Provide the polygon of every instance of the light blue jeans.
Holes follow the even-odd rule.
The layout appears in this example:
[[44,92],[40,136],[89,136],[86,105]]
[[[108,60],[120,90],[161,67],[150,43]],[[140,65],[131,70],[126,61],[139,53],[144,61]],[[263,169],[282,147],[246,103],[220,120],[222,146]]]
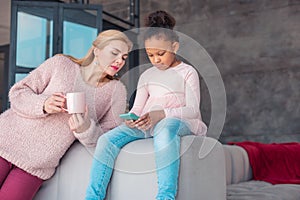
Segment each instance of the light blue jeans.
[[[156,124],[152,131],[153,131],[153,136],[158,184],[158,193],[155,200],[174,200],[177,192],[178,179],[180,160],[180,137],[182,136],[191,134],[190,130],[185,123],[178,119],[174,118],[165,118]],[[86,192],[86,200],[105,200],[106,192],[113,170],[115,160],[123,146],[133,141],[146,138],[145,132],[135,128],[130,128],[124,124],[123,124],[106,133],[98,139],[97,146],[95,150],[90,177],[90,182]]]

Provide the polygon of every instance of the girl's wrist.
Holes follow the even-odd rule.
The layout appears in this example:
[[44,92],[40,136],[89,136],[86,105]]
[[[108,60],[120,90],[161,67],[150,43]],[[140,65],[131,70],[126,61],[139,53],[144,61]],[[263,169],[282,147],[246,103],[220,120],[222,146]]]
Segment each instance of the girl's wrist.
[[159,114],[159,118],[160,120],[165,118],[166,116],[165,111],[164,110],[160,110],[158,114]]
[[164,110],[161,110],[160,115],[161,115],[161,119],[163,119],[167,116],[166,115]]

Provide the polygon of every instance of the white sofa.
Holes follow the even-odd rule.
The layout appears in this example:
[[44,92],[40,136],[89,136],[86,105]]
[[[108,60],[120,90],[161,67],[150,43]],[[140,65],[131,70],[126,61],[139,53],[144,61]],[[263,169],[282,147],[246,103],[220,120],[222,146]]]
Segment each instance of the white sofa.
[[227,145],[223,145],[225,155],[226,167],[226,173],[227,195],[227,200],[300,200],[300,185],[292,184],[279,184],[273,185],[269,183],[262,181],[258,181],[252,180],[252,172],[247,153],[242,147],[236,146]]
[[[181,162],[177,200],[226,200],[225,158],[222,146],[217,140],[208,137],[192,136],[183,136],[181,143]],[[154,200],[157,189],[157,182],[153,150],[152,139],[145,139],[136,141],[128,144],[123,148],[117,159],[113,175],[107,193],[107,200]],[[64,157],[54,176],[43,184],[34,200],[84,200],[85,192],[89,179],[89,172],[92,160],[93,150],[84,148],[79,142],[75,142]]]

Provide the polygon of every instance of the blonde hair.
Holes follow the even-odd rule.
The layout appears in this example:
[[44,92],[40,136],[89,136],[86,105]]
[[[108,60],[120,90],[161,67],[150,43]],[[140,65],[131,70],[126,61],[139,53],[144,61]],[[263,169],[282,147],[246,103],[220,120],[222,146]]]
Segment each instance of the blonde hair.
[[89,49],[87,53],[83,58],[79,59],[69,55],[65,55],[68,57],[74,62],[82,66],[86,66],[90,64],[94,59],[94,52],[93,52],[95,48],[102,49],[109,44],[109,42],[116,40],[122,41],[127,44],[128,48],[128,50],[129,52],[132,48],[132,43],[129,39],[123,32],[116,30],[110,29],[112,30],[108,30],[101,32],[93,42],[92,44],[93,44],[91,48]]

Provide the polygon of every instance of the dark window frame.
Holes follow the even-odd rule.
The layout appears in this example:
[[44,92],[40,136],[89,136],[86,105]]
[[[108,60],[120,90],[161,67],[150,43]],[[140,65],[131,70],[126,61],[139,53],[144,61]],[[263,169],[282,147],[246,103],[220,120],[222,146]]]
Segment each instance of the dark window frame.
[[102,5],[80,4],[69,4],[53,2],[48,2],[26,1],[12,1],[11,12],[11,24],[10,45],[9,68],[9,72],[8,83],[10,88],[15,82],[15,73],[28,73],[36,68],[27,68],[20,66],[16,66],[17,34],[17,22],[18,24],[17,17],[18,11],[24,9],[24,8],[28,9],[33,8],[48,8],[53,9],[52,17],[49,14],[49,18],[53,21],[53,32],[52,55],[48,56],[50,57],[58,53],[62,53],[63,35],[63,23],[64,11],[65,9],[84,10],[95,10],[97,13],[96,21],[96,25],[98,33],[102,31]]

